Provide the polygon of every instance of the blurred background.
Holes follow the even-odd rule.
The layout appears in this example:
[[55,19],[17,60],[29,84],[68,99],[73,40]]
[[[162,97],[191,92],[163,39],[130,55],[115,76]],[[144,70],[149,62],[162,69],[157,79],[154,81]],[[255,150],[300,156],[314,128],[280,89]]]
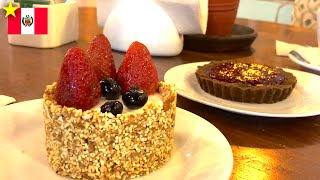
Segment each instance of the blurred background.
[[[294,0],[289,1],[287,0],[240,0],[240,2],[237,17],[242,18],[259,20],[275,22],[275,21],[279,23],[286,24],[291,24],[292,19],[291,16],[292,13],[294,8]],[[98,0],[77,0],[80,7],[95,7],[96,5],[96,1]],[[301,0],[306,2],[309,0]]]
[[78,1],[78,5],[82,7],[95,7],[96,5],[96,0],[76,0]]
[[[320,6],[320,0],[240,0],[237,16],[239,18],[258,20],[264,21],[275,22],[282,24],[294,25],[301,26],[308,28],[315,28],[315,19],[316,19],[315,15]],[[98,0],[77,0],[80,7],[95,7]]]
[[[316,18],[316,12],[320,6],[320,0],[240,0],[237,16],[239,18],[258,20],[264,21],[275,22],[282,24],[294,25],[301,26],[308,28],[315,28],[316,24],[315,20]],[[96,7],[97,1],[108,1],[106,0],[77,0],[79,7]],[[0,6],[2,7],[12,0],[0,0]],[[53,1],[59,2],[63,2],[66,0],[50,0]],[[22,0],[14,0],[17,1],[24,1]]]

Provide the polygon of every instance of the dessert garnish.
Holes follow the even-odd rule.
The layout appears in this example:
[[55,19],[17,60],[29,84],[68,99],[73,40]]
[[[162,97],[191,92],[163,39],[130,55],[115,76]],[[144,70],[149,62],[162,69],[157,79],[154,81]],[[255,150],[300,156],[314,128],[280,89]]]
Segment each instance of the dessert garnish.
[[279,68],[274,68],[259,64],[237,63],[230,62],[214,66],[209,70],[210,76],[211,78],[226,82],[233,83],[241,83],[253,85],[272,85],[281,84],[285,78],[283,74],[280,73]]
[[107,98],[105,99],[111,100],[115,100],[119,98],[121,94],[121,88],[119,84],[114,80],[112,78],[108,78],[100,81],[101,88],[102,90],[102,95]]
[[102,80],[107,78],[111,78],[115,79],[116,77],[116,70],[113,58],[111,46],[109,41],[105,35],[104,34],[100,34],[96,36],[95,36],[92,41],[88,48],[87,53],[90,63],[94,68],[99,80]]
[[117,80],[120,85],[122,89],[122,93],[127,92],[130,88],[135,86],[140,88],[145,91],[149,95],[150,95],[156,92],[158,88],[158,76],[156,68],[152,60],[150,53],[145,45],[141,43],[137,42],[133,42],[128,49],[123,61],[118,70],[117,75]]
[[143,90],[137,87],[133,87],[129,89],[130,90],[126,92],[122,95],[122,99],[125,105],[130,109],[136,109],[141,107],[145,105],[148,99],[148,97],[147,93]]
[[121,102],[119,101],[108,101],[102,105],[101,108],[100,107],[102,113],[111,112],[115,117],[117,114],[121,114],[123,110],[123,106]]
[[94,70],[90,64],[84,52],[81,48],[71,48],[66,54],[61,68],[60,75],[55,92],[55,100],[61,105],[69,107],[73,107],[78,109],[87,110],[91,108],[100,101],[101,94],[101,90],[99,80]]

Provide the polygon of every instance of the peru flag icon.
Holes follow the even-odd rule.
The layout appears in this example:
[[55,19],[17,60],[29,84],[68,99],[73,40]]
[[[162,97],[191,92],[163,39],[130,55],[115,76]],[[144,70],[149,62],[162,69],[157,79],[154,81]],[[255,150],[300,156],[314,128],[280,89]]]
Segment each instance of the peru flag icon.
[[46,8],[18,8],[15,12],[16,17],[12,16],[8,16],[8,34],[48,34],[48,9]]

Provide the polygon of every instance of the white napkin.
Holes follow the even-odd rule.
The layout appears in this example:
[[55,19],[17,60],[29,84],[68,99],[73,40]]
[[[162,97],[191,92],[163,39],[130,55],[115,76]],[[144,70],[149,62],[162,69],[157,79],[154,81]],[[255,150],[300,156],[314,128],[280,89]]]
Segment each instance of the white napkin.
[[295,50],[295,51],[306,60],[311,64],[313,65],[320,66],[320,51],[318,47],[302,47]]
[[0,95],[0,107],[7,105],[11,103],[13,103],[17,101],[12,97],[7,96],[3,95]]
[[[175,0],[154,0],[169,16],[175,25],[180,35],[181,34],[203,34],[206,32],[208,15],[208,0],[179,0],[181,1]],[[100,27],[104,27],[106,21],[114,7],[123,0],[97,0],[97,11],[98,23]]]
[[[316,47],[303,46],[301,45],[288,43],[281,41],[276,41],[276,54],[279,56],[288,56],[290,60],[291,60],[295,63],[307,68],[319,71],[320,65],[320,48]],[[291,51],[295,51],[291,53],[290,54]]]
[[281,56],[288,56],[289,54],[292,50],[296,50],[300,48],[304,47],[304,46],[296,44],[292,44],[281,41],[276,40],[276,55]]
[[208,0],[157,0],[158,4],[165,10],[176,26],[177,29],[180,34],[206,34],[208,15]]

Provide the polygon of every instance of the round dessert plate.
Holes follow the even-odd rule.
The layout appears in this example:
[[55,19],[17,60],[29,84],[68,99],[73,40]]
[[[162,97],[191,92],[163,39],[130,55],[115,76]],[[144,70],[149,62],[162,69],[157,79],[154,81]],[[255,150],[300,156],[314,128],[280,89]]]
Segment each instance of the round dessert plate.
[[[158,170],[146,176],[138,178],[143,180],[168,179],[229,179],[232,171],[233,163],[233,157],[231,147],[227,140],[220,131],[211,124],[202,118],[183,109],[177,108],[175,134],[174,138],[175,142],[175,146],[171,160]],[[42,108],[43,100],[39,99],[15,104],[0,108],[0,167],[1,171],[0,175],[0,179],[48,179],[52,180],[71,179],[56,174],[49,166],[46,157],[46,152],[44,143],[45,139],[44,130]]]
[[320,82],[320,76],[305,72],[283,68],[284,70],[293,73],[297,79],[297,83],[291,95],[285,100],[272,104],[264,104],[244,103],[222,99],[223,98],[216,97],[202,90],[196,78],[195,73],[198,67],[210,62],[196,62],[198,63],[193,63],[177,66],[167,71],[164,77],[165,81],[171,83],[175,83],[177,88],[177,93],[182,96],[200,103],[232,112],[249,115],[271,117],[302,117],[320,115],[320,94],[317,82]]

